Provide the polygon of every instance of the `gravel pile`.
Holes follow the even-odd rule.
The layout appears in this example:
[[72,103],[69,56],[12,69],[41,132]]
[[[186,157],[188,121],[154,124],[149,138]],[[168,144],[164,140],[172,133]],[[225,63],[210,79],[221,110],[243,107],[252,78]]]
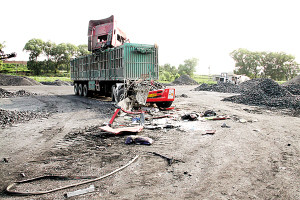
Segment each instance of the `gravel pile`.
[[0,88],[0,98],[8,98],[12,97],[27,96],[36,95],[36,93],[31,93],[24,90],[20,90],[16,92],[10,92],[4,89]]
[[282,87],[274,81],[270,79],[253,79],[240,84],[241,95],[231,96],[233,97],[224,98],[223,101],[229,101],[242,104],[264,106],[281,108],[300,109],[300,96],[294,95],[289,92],[286,88]]
[[56,80],[52,82],[41,82],[41,84],[46,85],[61,86],[71,86],[72,84],[72,82],[57,80]]
[[17,76],[8,75],[4,74],[0,74],[0,85],[5,86],[26,86],[41,85],[40,83],[34,80],[27,77]]
[[33,111],[11,111],[0,109],[0,126],[1,128],[5,128],[6,126],[10,126],[15,123],[28,121],[32,119],[42,118],[46,118],[50,115],[49,113]]
[[174,85],[198,85],[198,82],[191,78],[187,75],[181,75],[180,77],[174,80],[171,84]]
[[239,86],[231,83],[227,83],[211,84],[209,85],[204,83],[193,90],[195,91],[211,91],[225,93],[240,93],[240,89]]

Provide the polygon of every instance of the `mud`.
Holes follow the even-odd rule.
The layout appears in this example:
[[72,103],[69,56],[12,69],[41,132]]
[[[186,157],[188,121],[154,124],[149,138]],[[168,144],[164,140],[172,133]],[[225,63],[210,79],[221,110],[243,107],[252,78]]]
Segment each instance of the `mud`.
[[[28,122],[18,123],[0,130],[1,157],[0,184],[2,190],[9,182],[50,174],[73,176],[101,176],[128,163],[136,155],[140,155],[137,161],[118,173],[100,181],[94,182],[95,192],[79,196],[72,199],[300,199],[300,193],[300,164],[299,160],[300,144],[300,118],[287,115],[281,110],[272,110],[257,106],[238,104],[220,100],[233,95],[224,93],[201,91],[190,91],[196,86],[175,86],[177,99],[173,102],[177,110],[167,111],[174,114],[183,113],[204,113],[208,110],[213,110],[219,116],[228,116],[226,120],[219,121],[208,120],[203,117],[196,121],[175,121],[181,124],[180,128],[150,130],[144,129],[139,135],[152,138],[154,142],[151,146],[139,145],[125,145],[126,135],[115,136],[100,131],[99,127],[104,123],[109,121],[114,111],[114,107],[109,98],[84,98],[73,95],[73,88],[69,86],[31,86],[25,87],[5,87],[4,89],[13,92],[22,89],[39,95],[34,96],[0,99],[0,108],[6,110],[28,110],[32,111],[41,109],[54,113],[47,118],[33,119]],[[80,180],[59,181],[55,180],[45,180],[18,186],[19,191],[33,191],[50,189],[72,183],[80,182]],[[0,199],[66,199],[63,195],[67,192],[89,187],[89,184],[45,195],[25,197],[11,196],[1,193]],[[122,127],[130,122],[124,117],[119,116],[112,125]],[[170,164],[162,157],[156,156],[153,152],[178,161]],[[203,134],[208,130],[216,130],[214,135]],[[231,128],[221,128],[224,123]]]

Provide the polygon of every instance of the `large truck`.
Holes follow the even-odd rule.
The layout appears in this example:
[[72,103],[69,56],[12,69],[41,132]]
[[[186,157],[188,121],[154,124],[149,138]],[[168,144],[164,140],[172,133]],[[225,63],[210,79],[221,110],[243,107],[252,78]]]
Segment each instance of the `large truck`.
[[74,82],[74,91],[76,95],[88,96],[92,93],[98,93],[101,95],[109,97],[118,102],[127,97],[138,97],[143,96],[140,94],[146,94],[146,98],[135,98],[139,104],[154,103],[159,107],[170,107],[175,98],[175,88],[164,88],[164,86],[156,81],[159,77],[158,54],[158,49],[157,45],[139,44],[129,43],[125,33],[118,28],[114,20],[113,16],[102,20],[90,20],[88,30],[88,50],[93,53],[73,59],[70,61],[71,78]]

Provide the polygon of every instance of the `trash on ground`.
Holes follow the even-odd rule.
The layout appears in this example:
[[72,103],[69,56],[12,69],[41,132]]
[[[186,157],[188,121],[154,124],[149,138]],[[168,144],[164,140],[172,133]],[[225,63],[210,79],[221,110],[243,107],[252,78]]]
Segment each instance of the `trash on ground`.
[[181,119],[184,120],[193,121],[198,120],[198,117],[201,116],[197,113],[189,113],[187,114],[183,114],[185,115],[181,116]]
[[206,130],[205,133],[201,134],[203,135],[207,135],[206,134],[212,135],[216,133],[216,130]]
[[115,128],[115,129],[108,126],[102,126],[104,127],[99,127],[101,130],[107,132],[116,134],[120,134],[128,132],[133,133],[137,133],[141,131],[142,131],[143,127],[143,126],[128,127],[120,128]]
[[239,122],[242,123],[246,123],[248,121],[244,119],[239,119]]
[[148,152],[156,156],[158,156],[166,160],[169,166],[170,166],[174,163],[176,163],[180,162],[184,163],[184,161],[178,160],[173,158],[169,158],[165,156],[155,152]]
[[73,197],[71,196],[76,196],[88,193],[93,192],[95,191],[95,187],[94,185],[90,185],[90,187],[83,189],[78,190],[71,192],[67,192],[65,195],[66,198]]
[[225,123],[224,123],[220,126],[223,128],[230,128],[230,126],[229,126]]
[[206,117],[216,116],[216,113],[212,110],[208,110],[204,112],[203,116]]
[[213,116],[211,117],[207,117],[204,119],[211,120],[224,120],[228,119],[228,117],[222,116],[214,116],[216,117]]
[[128,136],[126,139],[125,144],[134,144],[147,145],[151,145],[153,143],[153,139],[152,139],[148,137],[141,136],[131,135],[132,136]]

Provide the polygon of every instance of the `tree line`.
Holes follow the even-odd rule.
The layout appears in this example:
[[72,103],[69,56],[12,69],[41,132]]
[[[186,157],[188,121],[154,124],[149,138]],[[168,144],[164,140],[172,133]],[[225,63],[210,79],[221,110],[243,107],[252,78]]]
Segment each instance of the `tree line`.
[[[24,46],[23,51],[29,52],[29,60],[27,64],[28,69],[32,71],[34,75],[39,75],[42,73],[56,73],[60,70],[66,70],[68,73],[70,70],[70,59],[76,57],[86,55],[90,53],[88,50],[88,46],[84,44],[78,46],[68,43],[63,43],[57,44],[53,42],[49,41],[46,42],[40,39],[35,38],[28,41]],[[44,60],[38,59],[42,57],[44,58]]]
[[244,74],[252,78],[269,78],[280,81],[285,80],[289,80],[297,75],[299,71],[299,64],[295,61],[295,57],[287,54],[283,52],[268,52],[250,51],[246,49],[237,49],[230,53],[230,57],[231,56],[235,62],[235,69],[234,74]]
[[196,72],[196,67],[198,64],[198,59],[196,58],[192,58],[190,59],[184,60],[184,64],[180,64],[178,67],[178,68],[169,64],[165,64],[161,66],[159,66],[159,79],[162,81],[169,81],[169,82],[173,81],[177,78],[184,74],[188,75],[191,77],[193,77],[195,70]]

